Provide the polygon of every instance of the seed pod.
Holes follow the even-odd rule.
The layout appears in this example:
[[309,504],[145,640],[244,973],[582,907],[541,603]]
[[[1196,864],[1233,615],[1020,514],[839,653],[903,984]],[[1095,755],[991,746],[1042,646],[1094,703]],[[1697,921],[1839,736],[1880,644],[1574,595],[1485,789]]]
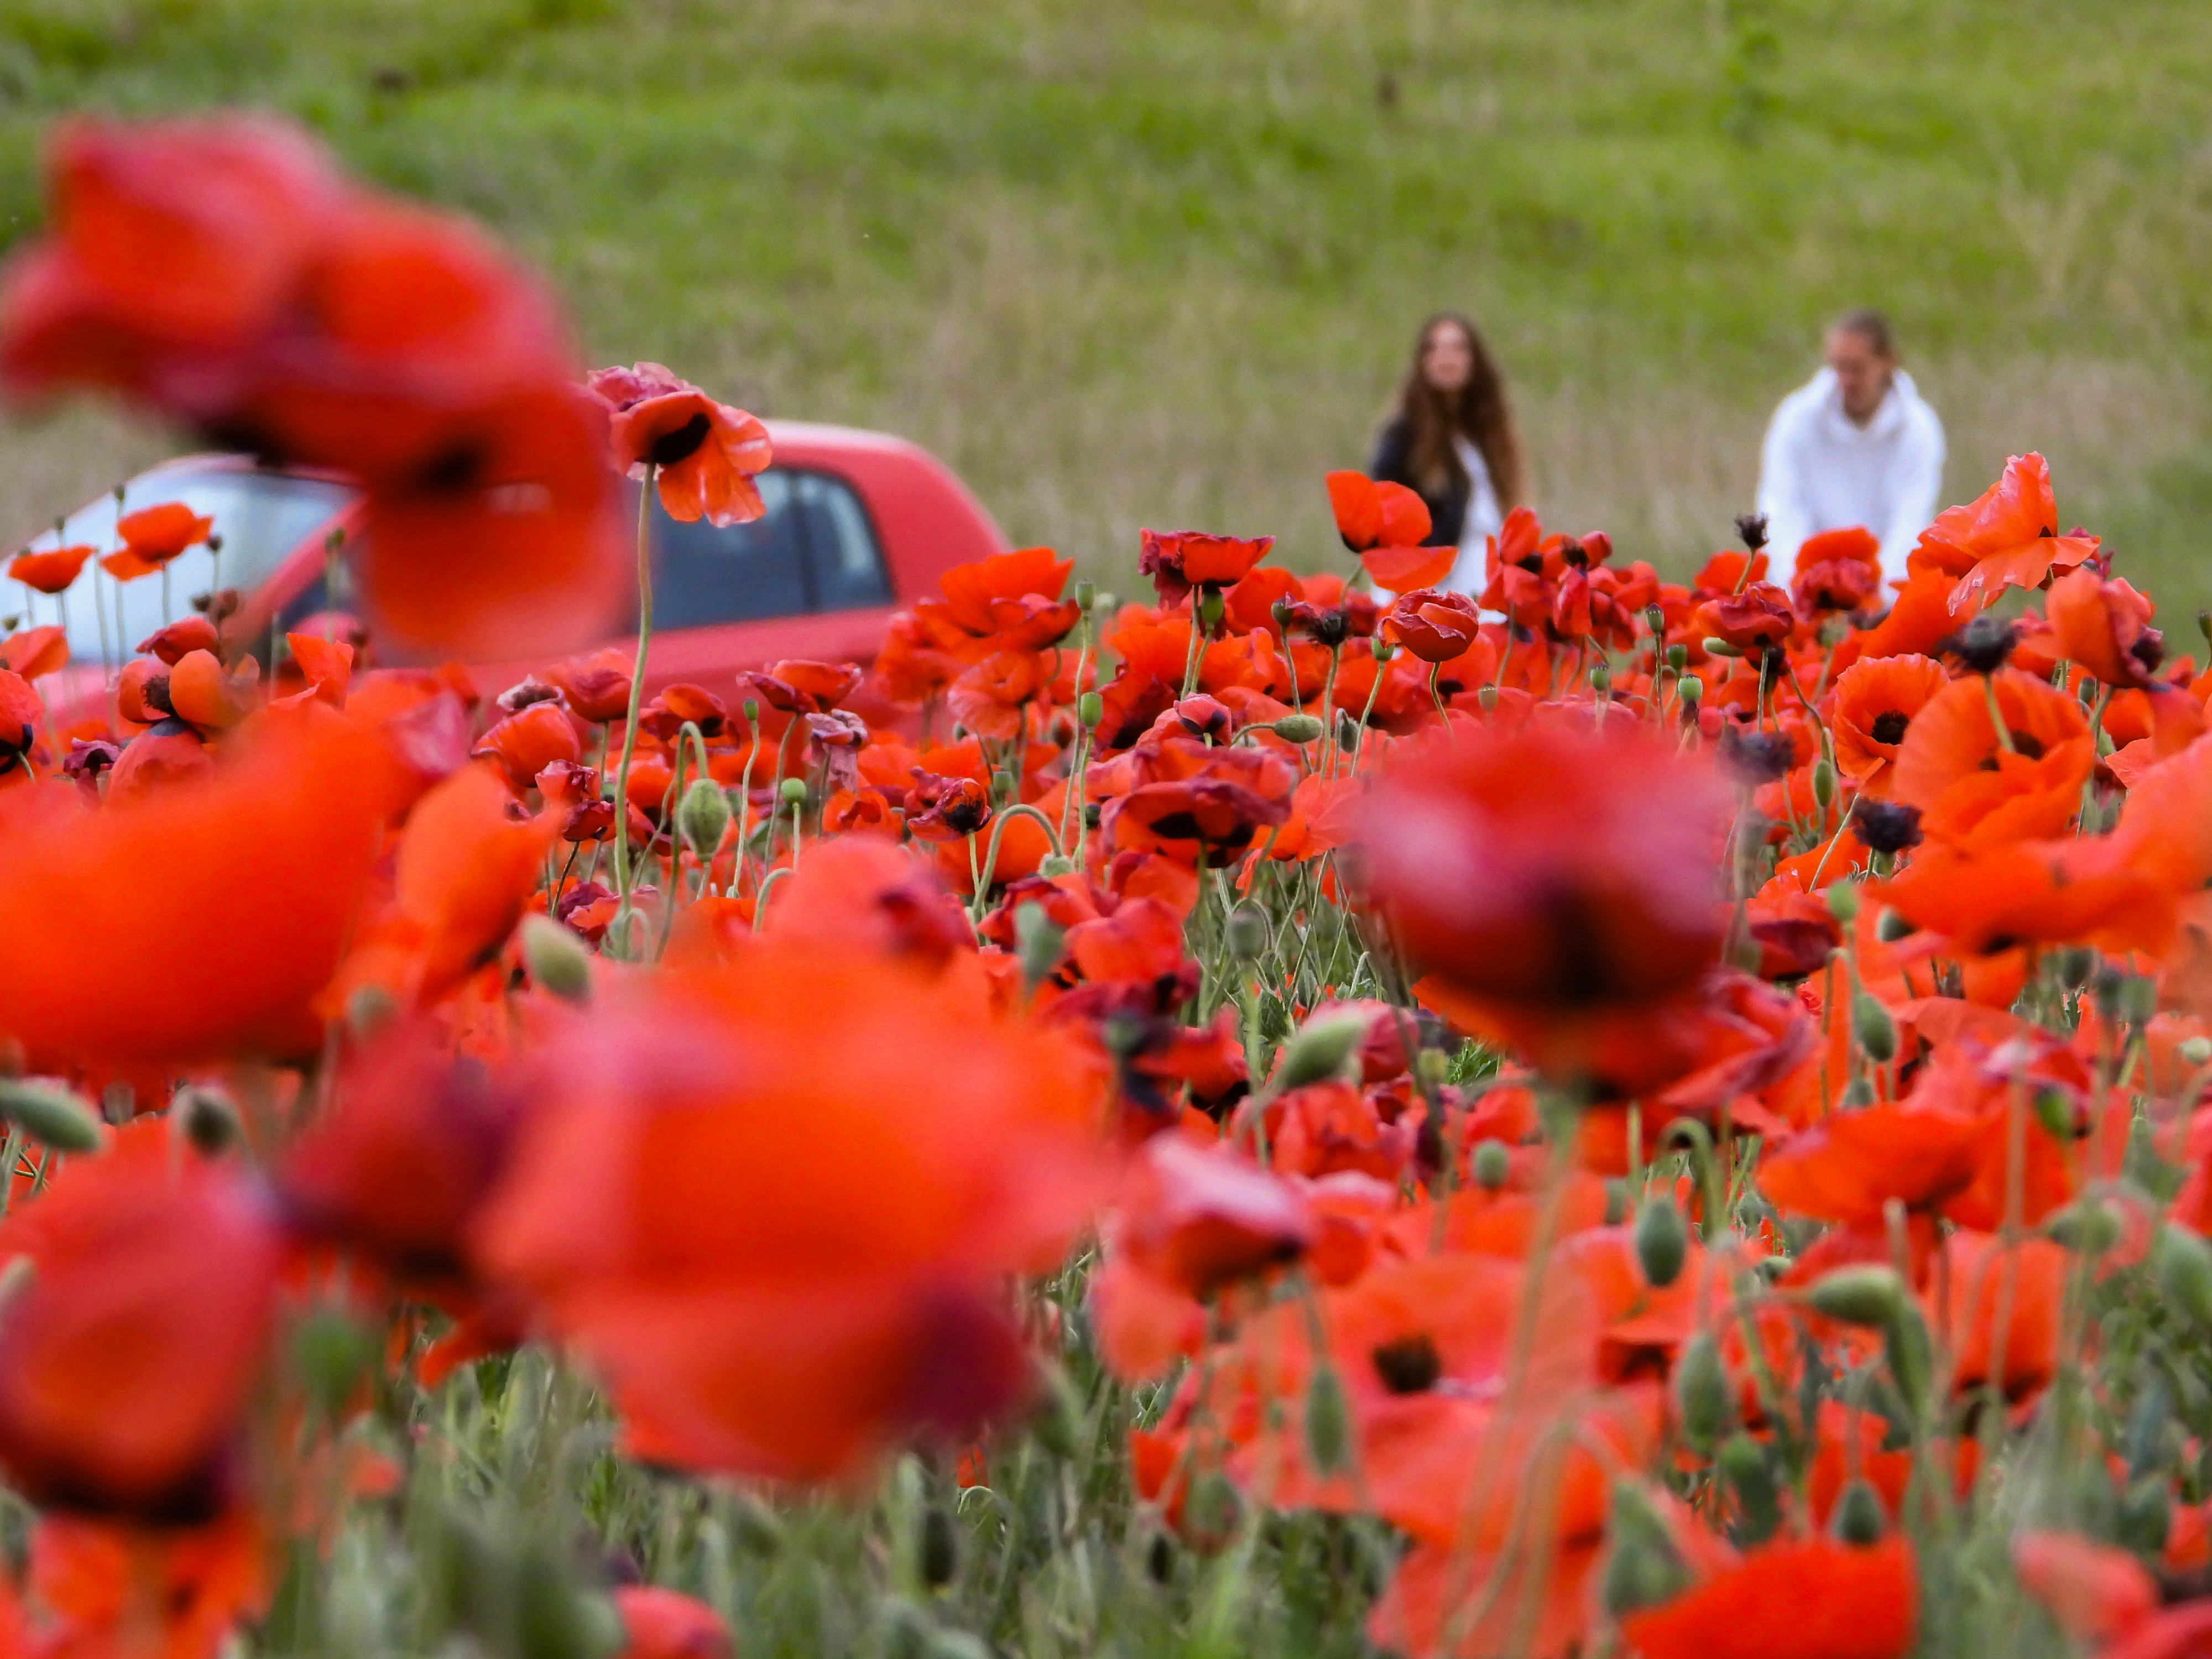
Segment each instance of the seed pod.
[[1674,1383],[1675,1402],[1685,1440],[1698,1450],[1710,1450],[1727,1426],[1729,1418],[1729,1385],[1717,1341],[1709,1332],[1700,1332],[1683,1348],[1676,1364]]
[[1218,588],[1208,586],[1204,591],[1198,607],[1199,617],[1205,630],[1209,634],[1217,629],[1224,614],[1225,600]]
[[1323,735],[1325,728],[1322,722],[1315,716],[1296,713],[1278,718],[1269,729],[1286,741],[1301,745],[1313,742]]
[[1644,614],[1644,618],[1648,629],[1655,638],[1663,638],[1666,629],[1664,612],[1658,605],[1653,604],[1646,606]]
[[1611,672],[1607,665],[1601,662],[1592,665],[1589,673],[1589,682],[1593,691],[1601,694],[1608,692],[1611,685]]
[[1886,1531],[1887,1516],[1881,1499],[1871,1483],[1863,1478],[1848,1480],[1839,1494],[1830,1519],[1831,1532],[1838,1541],[1855,1547],[1868,1547],[1879,1541]]
[[2185,1038],[2176,1045],[2176,1054],[2184,1063],[2194,1067],[2201,1067],[2212,1061],[2212,1040],[2202,1036]]
[[677,829],[696,855],[703,860],[711,858],[728,828],[732,816],[727,799],[721,787],[710,778],[700,777],[690,782],[678,806],[676,815]]
[[1479,689],[1477,695],[1478,705],[1486,713],[1494,711],[1499,698],[1497,686],[1486,684]]
[[1870,1079],[1862,1076],[1852,1079],[1846,1087],[1838,1103],[1844,1109],[1859,1109],[1873,1105],[1876,1098],[1875,1091]]
[[1888,1266],[1869,1263],[1838,1267],[1814,1284],[1806,1293],[1809,1304],[1820,1314],[1846,1323],[1884,1329],[1902,1313],[1905,1302],[1905,1290],[1900,1277]]
[[589,999],[591,951],[583,940],[570,928],[542,913],[533,912],[525,916],[519,931],[520,954],[532,981],[550,993],[572,1003],[583,1003]]
[[1876,930],[1878,939],[1884,943],[1895,943],[1907,937],[1916,930],[1914,925],[1894,908],[1885,908],[1878,917]]
[[804,780],[793,777],[784,779],[780,786],[779,795],[783,805],[796,807],[806,801],[807,787]]
[[1076,582],[1073,597],[1080,610],[1087,614],[1094,609],[1097,599],[1097,592],[1095,583],[1087,578]]
[[1671,1196],[1662,1194],[1646,1200],[1638,1216],[1634,1238],[1638,1261],[1646,1280],[1655,1288],[1666,1289],[1679,1277],[1686,1259],[1688,1239],[1686,1222]]
[[1701,702],[1705,690],[1703,681],[1692,675],[1681,679],[1679,685],[1678,695],[1681,702],[1688,705],[1695,706]]
[[1316,1368],[1309,1387],[1305,1407],[1305,1430],[1308,1449],[1316,1470],[1326,1475],[1343,1467],[1349,1455],[1352,1430],[1350,1407],[1342,1381],[1334,1365],[1324,1360]]
[[1087,729],[1095,729],[1103,719],[1103,704],[1102,694],[1093,690],[1082,692],[1077,701],[1077,716],[1081,724]]
[[2123,986],[2120,999],[2121,1017],[2129,1023],[2140,1025],[2148,1023],[2156,1014],[2158,1001],[2158,982],[2149,975],[2132,975],[2128,977]]
[[1472,1173],[1476,1184],[1487,1191],[1495,1191],[1503,1187],[1510,1174],[1510,1161],[1509,1150],[1501,1139],[1485,1139],[1475,1147],[1471,1164]]
[[171,1118],[178,1132],[201,1156],[218,1157],[243,1143],[244,1128],[236,1106],[224,1093],[206,1085],[191,1085],[179,1091],[172,1100]]
[[1668,646],[1666,651],[1666,664],[1670,670],[1680,675],[1687,666],[1687,647],[1686,644],[1675,643]]
[[88,1152],[98,1150],[102,1142],[99,1118],[77,1095],[52,1080],[13,1078],[0,1080],[0,1115],[18,1126],[24,1133],[58,1152]]
[[1831,915],[1844,929],[1849,929],[1855,921],[1860,908],[1860,890],[1856,883],[1839,881],[1826,890],[1826,901]]
[[1824,757],[1814,763],[1812,772],[1811,785],[1815,801],[1824,811],[1834,799],[1836,782],[1835,768]]
[[1863,1051],[1876,1064],[1886,1064],[1896,1056],[1899,1033],[1893,1018],[1881,1000],[1863,990],[1853,997],[1853,1027],[1855,1037]]
[[2169,1222],[2161,1225],[2153,1241],[2150,1255],[2152,1267],[2167,1297],[2195,1324],[2212,1328],[2212,1244],[2194,1231]]
[[1352,1009],[1311,1017],[1286,1042],[1273,1084],[1278,1093],[1336,1076],[1366,1036],[1369,1026],[1368,1016]]

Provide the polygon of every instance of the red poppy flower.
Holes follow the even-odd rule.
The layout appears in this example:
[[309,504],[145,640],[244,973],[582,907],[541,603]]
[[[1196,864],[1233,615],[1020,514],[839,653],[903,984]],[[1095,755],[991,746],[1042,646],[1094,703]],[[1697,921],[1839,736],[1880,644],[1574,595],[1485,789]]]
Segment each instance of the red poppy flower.
[[2093,568],[2079,567],[2052,583],[2045,606],[2061,653],[2108,686],[2142,689],[2158,684],[2154,673],[2164,659],[2163,635],[2148,625],[2154,611],[2151,602],[2124,580],[2103,580]]
[[103,566],[121,580],[159,570],[190,548],[207,540],[214,527],[211,517],[196,515],[185,505],[172,502],[136,511],[118,520],[117,532],[124,544],[123,550],[102,561]]
[[1945,510],[1923,534],[1914,555],[1915,562],[1960,578],[1947,603],[1952,613],[1989,604],[2005,586],[2039,586],[2052,571],[2073,568],[2096,554],[2100,538],[2084,534],[2060,535],[2048,463],[2039,453],[2009,458],[2002,477],[1972,503]]
[[790,713],[827,712],[837,707],[858,688],[865,676],[863,671],[853,664],[830,664],[803,659],[775,662],[765,672],[746,672],[735,677],[742,692],[757,696],[765,706]]
[[615,1607],[623,1627],[625,1644],[615,1659],[735,1659],[736,1650],[726,1626],[716,1610],[702,1601],[673,1590],[645,1585],[625,1585],[613,1590]]
[[610,647],[586,656],[556,662],[540,671],[546,679],[563,692],[569,709],[580,719],[600,725],[622,718],[627,711],[633,659],[629,653]]
[[45,708],[36,692],[21,676],[9,669],[0,668],[0,776],[27,765],[36,741],[36,731],[46,717]]
[[970,778],[936,776],[914,768],[915,785],[908,792],[904,820],[907,830],[919,839],[933,842],[958,841],[975,834],[988,823],[993,815],[988,793],[982,784]]
[[14,1249],[29,1256],[33,1272],[0,1319],[0,1460],[16,1490],[39,1504],[179,1519],[208,1516],[234,1494],[234,1447],[269,1338],[281,1249],[276,1231],[254,1195],[229,1171],[186,1158],[180,1168],[158,1141],[73,1165],[58,1184],[9,1224]]
[[[2075,699],[2018,670],[2002,669],[1989,679],[1972,674],[1943,687],[1920,708],[1899,748],[1893,782],[1897,798],[1922,809],[1924,831],[1966,850],[1985,849],[2011,841],[2057,835],[2072,823],[2094,760],[2084,714]],[[1990,714],[1990,689],[2008,732],[2001,743]]]
[[1026,708],[1048,689],[1051,674],[1046,660],[1036,651],[1010,649],[995,652],[965,669],[949,686],[946,702],[954,717],[966,731],[998,742],[1013,739],[1023,732]]
[[85,562],[98,551],[91,545],[79,545],[41,551],[20,553],[9,562],[7,575],[40,592],[51,595],[64,592],[76,580]]
[[292,662],[305,682],[307,694],[334,707],[343,708],[349,686],[356,653],[353,644],[318,635],[295,631],[284,635]]
[[202,649],[187,652],[171,667],[167,680],[167,696],[171,712],[204,732],[229,729],[245,719],[255,707],[259,674],[258,659],[249,656],[241,659],[237,673],[226,669],[212,652]]
[[1949,682],[1940,664],[1926,656],[1862,657],[1838,677],[1834,685],[1832,722],[1837,769],[1875,793],[1890,793],[1893,765],[1913,718]]
[[1657,1004],[1693,987],[1718,955],[1723,921],[1717,901],[1717,860],[1728,808],[1712,775],[1634,727],[1530,726],[1510,732],[1488,727],[1419,741],[1393,760],[1364,813],[1359,839],[1369,896],[1410,963],[1425,975],[1423,995],[1451,1016],[1464,1005],[1496,1005],[1542,1018],[1565,1018]]
[[1754,583],[1738,592],[1709,600],[1698,610],[1697,623],[1708,637],[1717,637],[1746,652],[1774,648],[1786,645],[1797,624],[1787,592],[1768,584]]
[[2114,837],[2013,842],[1971,854],[1943,848],[1923,848],[1904,872],[1878,889],[1881,897],[1913,925],[1942,940],[1948,954],[1993,954],[2027,945],[2087,942],[2111,950],[2164,951],[2176,923],[2175,893],[2150,869],[2136,866]]
[[1243,539],[1194,532],[1163,532],[1142,531],[1139,572],[1152,578],[1164,604],[1172,604],[1184,599],[1195,587],[1224,588],[1243,579],[1274,544],[1273,536]]
[[18,631],[0,642],[0,667],[15,672],[29,682],[65,668],[70,659],[66,631],[58,625],[47,625]]
[[1911,1545],[1895,1534],[1874,1545],[1860,1548],[1825,1539],[1780,1541],[1746,1554],[1740,1565],[1719,1571],[1674,1600],[1624,1615],[1620,1627],[1628,1644],[1645,1659],[1899,1659],[1913,1647],[1917,1617],[1918,1583]]
[[1221,1287],[1295,1261],[1311,1242],[1315,1228],[1307,1207],[1292,1185],[1224,1149],[1207,1149],[1170,1133],[1147,1139],[1135,1158],[1110,1231],[1115,1249],[1145,1273],[1191,1297],[1205,1297]]
[[995,1019],[972,984],[926,979],[906,967],[779,939],[738,949],[726,969],[658,974],[651,986],[618,981],[540,1050],[541,1084],[513,1166],[477,1232],[482,1259],[531,1296],[545,1322],[605,1376],[636,1452],[693,1469],[810,1480],[860,1474],[895,1445],[919,1435],[965,1443],[1031,1386],[1005,1280],[1056,1261],[1097,1192],[1097,1098],[1086,1073],[1059,1035]]
[[1363,567],[1377,586],[1395,592],[1429,587],[1449,574],[1459,554],[1455,546],[1425,547],[1432,526],[1430,511],[1418,494],[1395,483],[1373,481],[1359,472],[1346,471],[1328,473],[1325,481],[1340,535],[1348,550],[1360,556]]
[[975,936],[963,910],[929,865],[909,850],[877,838],[863,836],[834,840],[809,849],[803,865],[780,883],[770,904],[763,932],[772,937],[785,937],[818,947],[939,968],[975,948]]
[[1880,542],[1863,528],[1854,527],[1821,533],[1808,538],[1797,551],[1790,592],[1799,610],[1808,616],[1862,610],[1881,592]]
[[1479,635],[1480,615],[1474,602],[1464,594],[1422,589],[1403,593],[1381,618],[1380,628],[1384,636],[1402,645],[1411,654],[1425,663],[1436,664],[1455,659],[1471,648]]
[[137,643],[133,648],[137,653],[155,655],[162,663],[173,666],[186,653],[195,651],[216,652],[220,645],[217,629],[204,616],[194,616],[166,626]]
[[[1949,1259],[1948,1340],[1953,1357],[1953,1387],[1965,1395],[1984,1383],[1995,1383],[2010,1400],[2021,1400],[2039,1391],[2052,1376],[2058,1359],[2064,1290],[2071,1259],[2064,1248],[2047,1239],[2027,1236],[2009,1245],[1992,1234],[1954,1231],[1939,1247]],[[1930,1306],[1930,1319],[1941,1317],[1943,1308]],[[2001,1376],[1991,1369],[2002,1364]]]
[[1056,643],[1074,628],[1082,616],[1080,605],[1060,597],[1073,564],[1046,547],[1035,547],[956,566],[939,578],[944,599],[921,601],[914,614],[932,644],[971,661],[994,651],[1036,651]]
[[2039,1530],[2020,1533],[2013,1540],[2012,1554],[2023,1587],[2050,1612],[2062,1628],[2077,1641],[2098,1646],[2126,1634],[2154,1616],[2160,1603],[2157,1583],[2131,1553],[2070,1533]]
[[611,439],[617,464],[639,478],[653,468],[662,505],[673,520],[727,526],[759,519],[765,508],[752,477],[771,465],[772,447],[764,426],[747,412],[720,403],[657,363],[641,362],[628,369],[597,370],[590,379],[591,390],[613,411]]
[[[329,710],[306,708],[241,735],[239,750],[203,782],[85,813],[72,799],[19,791],[0,801],[0,863],[9,871],[9,949],[0,955],[0,1028],[26,1042],[36,1065],[92,1054],[175,1062],[252,1050],[286,1055],[313,1051],[319,1029],[308,1003],[330,977],[363,895],[396,781],[378,742]],[[178,964],[158,997],[118,996],[155,961]]]

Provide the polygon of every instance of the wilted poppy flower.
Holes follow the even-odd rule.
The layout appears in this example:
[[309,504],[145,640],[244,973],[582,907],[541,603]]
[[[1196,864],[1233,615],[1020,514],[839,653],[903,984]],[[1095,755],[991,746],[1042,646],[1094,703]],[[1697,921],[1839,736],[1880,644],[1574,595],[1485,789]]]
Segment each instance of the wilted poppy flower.
[[1195,587],[1224,588],[1243,579],[1274,544],[1273,536],[1242,539],[1195,532],[1164,532],[1142,531],[1139,571],[1152,580],[1164,604],[1182,600]]
[[606,1382],[639,1453],[695,1469],[817,1480],[862,1474],[890,1448],[915,1436],[968,1439],[1031,1386],[1004,1280],[1056,1261],[1097,1190],[1097,1094],[1061,1036],[994,1020],[974,988],[797,941],[762,942],[717,970],[659,975],[652,986],[619,982],[539,1053],[543,1079],[514,1165],[477,1232],[481,1259],[530,1296],[549,1328],[577,1346]]
[[2039,586],[2052,571],[2072,568],[2097,553],[2099,538],[2085,535],[2060,535],[2049,467],[2042,454],[2009,457],[2002,477],[1972,503],[1946,509],[1922,535],[1913,560],[1959,579],[1947,602],[1953,613],[1989,604],[2005,586]]
[[59,1184],[9,1224],[14,1249],[29,1255],[33,1272],[0,1317],[0,1460],[16,1490],[40,1504],[173,1519],[206,1516],[234,1494],[234,1446],[269,1337],[281,1249],[276,1231],[256,1197],[229,1171],[187,1158],[179,1169],[159,1142],[73,1164]]
[[1820,533],[1808,538],[1798,550],[1790,592],[1800,611],[1808,615],[1861,610],[1879,594],[1881,574],[1879,541],[1864,528],[1854,527]]
[[1431,665],[1451,660],[1466,653],[1478,637],[1481,613],[1465,594],[1425,589],[1402,593],[1381,619],[1380,629],[1385,636],[1402,645],[1411,655]]
[[663,507],[676,520],[726,526],[757,520],[765,509],[752,477],[771,465],[772,447],[764,426],[747,412],[718,402],[657,363],[641,362],[629,369],[597,370],[590,378],[590,388],[613,412],[611,439],[617,463],[638,478],[653,470]]
[[1414,745],[1392,763],[1364,813],[1359,840],[1368,895],[1412,965],[1425,975],[1422,997],[1453,1019],[1491,1003],[1562,1021],[1659,1002],[1692,988],[1718,956],[1722,929],[1716,874],[1727,804],[1711,772],[1635,728],[1528,727],[1510,732],[1487,726]]
[[41,551],[20,553],[9,562],[7,575],[36,591],[51,595],[63,592],[76,580],[85,562],[99,550],[91,545],[78,545]]

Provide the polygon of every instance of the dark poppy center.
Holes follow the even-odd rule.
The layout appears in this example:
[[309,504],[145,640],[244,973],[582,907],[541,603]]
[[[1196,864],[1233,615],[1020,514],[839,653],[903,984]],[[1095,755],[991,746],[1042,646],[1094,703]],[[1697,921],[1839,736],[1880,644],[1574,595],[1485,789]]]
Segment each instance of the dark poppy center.
[[704,443],[711,429],[711,420],[707,413],[701,411],[695,414],[682,425],[655,437],[647,451],[647,459],[657,467],[666,467],[680,462],[695,453]]
[[1383,1386],[1393,1395],[1403,1395],[1426,1392],[1436,1385],[1443,1372],[1442,1359],[1432,1339],[1426,1332],[1415,1332],[1390,1340],[1371,1350],[1370,1359]]
[[1875,741],[1886,744],[1895,744],[1904,738],[1909,722],[1909,716],[1899,710],[1886,710],[1875,717],[1871,727],[1871,734]]
[[2008,732],[2015,752],[2030,759],[2040,759],[2046,751],[2040,741],[2031,734],[2015,729]]
[[981,828],[989,817],[989,808],[987,803],[975,800],[961,800],[947,807],[943,813],[944,821],[949,827],[963,835],[975,833]]

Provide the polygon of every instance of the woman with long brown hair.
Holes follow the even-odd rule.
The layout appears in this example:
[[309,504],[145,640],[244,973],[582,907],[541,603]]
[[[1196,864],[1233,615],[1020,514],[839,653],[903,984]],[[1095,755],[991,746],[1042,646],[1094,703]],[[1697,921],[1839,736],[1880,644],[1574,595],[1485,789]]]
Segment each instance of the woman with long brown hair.
[[1400,483],[1417,492],[1431,509],[1430,545],[1459,545],[1462,556],[1440,586],[1473,593],[1482,586],[1482,541],[1500,528],[1505,514],[1525,500],[1525,478],[1519,437],[1498,369],[1471,319],[1448,311],[1431,317],[1422,326],[1394,416],[1382,428],[1369,470],[1370,476]]

